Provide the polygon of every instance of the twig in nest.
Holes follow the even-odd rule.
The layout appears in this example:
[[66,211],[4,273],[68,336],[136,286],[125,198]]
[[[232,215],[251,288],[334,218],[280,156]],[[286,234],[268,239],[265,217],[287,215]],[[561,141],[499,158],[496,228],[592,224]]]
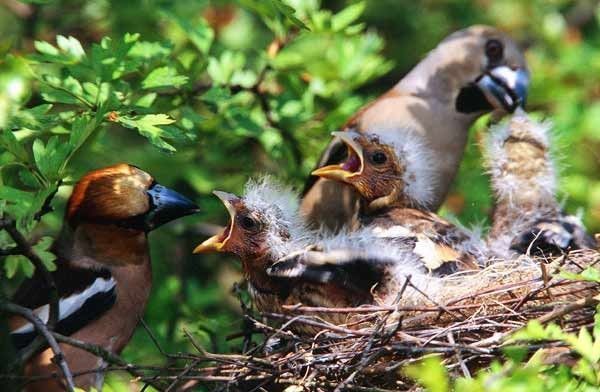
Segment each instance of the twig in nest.
[[[407,279],[408,284],[414,289],[422,295],[428,300],[435,305],[442,311],[443,311],[447,313],[452,317],[457,320],[461,319],[443,305],[439,304],[438,302],[434,300],[427,294]],[[466,316],[459,310],[456,311],[464,318]]]
[[561,308],[557,309],[552,312],[538,318],[537,320],[541,323],[547,323],[551,321],[555,320],[575,311],[587,307],[597,306],[600,302],[597,298],[583,298],[578,300],[574,303],[567,305]]
[[[459,363],[464,376],[468,378],[472,378],[470,372],[465,363],[461,353],[458,349],[456,352],[456,357]],[[453,336],[452,332],[448,332],[447,336],[448,338],[448,342],[453,345],[457,344],[456,343]]]

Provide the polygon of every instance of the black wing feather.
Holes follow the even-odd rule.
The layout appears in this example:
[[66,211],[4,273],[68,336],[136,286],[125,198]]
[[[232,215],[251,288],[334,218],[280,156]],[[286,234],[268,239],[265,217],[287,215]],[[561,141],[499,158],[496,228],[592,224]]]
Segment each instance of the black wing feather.
[[[113,306],[116,300],[116,285],[109,290],[95,293],[84,301],[80,308],[65,318],[58,321],[54,331],[64,335],[71,335],[102,315]],[[52,274],[58,291],[59,299],[65,298],[82,292],[89,287],[98,279],[111,279],[112,275],[107,269],[94,270],[75,267],[69,263],[61,260],[57,263],[59,267]],[[33,310],[49,304],[51,291],[45,280],[37,270],[32,277],[23,282],[13,297],[12,301],[17,304]],[[11,337],[16,348],[21,349],[28,345],[38,334],[36,330],[20,333],[11,333]]]
[[[110,290],[105,292],[100,292],[88,298],[79,309],[64,319],[59,320],[54,330],[63,335],[70,335],[76,332],[83,327],[98,318],[114,305],[116,298],[116,286]],[[37,330],[21,333],[11,333],[11,337],[14,345],[18,350],[22,349],[31,343],[38,334]]]

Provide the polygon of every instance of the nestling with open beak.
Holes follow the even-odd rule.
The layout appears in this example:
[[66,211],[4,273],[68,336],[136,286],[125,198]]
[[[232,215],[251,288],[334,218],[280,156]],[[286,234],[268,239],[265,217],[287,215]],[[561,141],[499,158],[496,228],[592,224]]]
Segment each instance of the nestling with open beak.
[[[433,151],[427,164],[431,167],[431,178],[435,179],[428,199],[424,201],[424,207],[435,212],[444,200],[456,174],[465,149],[469,128],[482,114],[494,111],[499,113],[512,112],[519,106],[524,106],[529,78],[523,53],[511,39],[496,29],[486,26],[474,26],[455,32],[446,38],[389,91],[354,115],[342,128],[384,137],[401,138],[412,137],[427,145]],[[324,225],[333,230],[342,228],[356,218],[358,194],[352,189],[324,178],[311,177],[306,184],[301,209],[313,226],[319,228]],[[340,163],[346,159],[346,148],[337,137],[328,145],[321,158],[317,167]]]
[[492,219],[492,225],[488,238],[489,249],[496,255],[505,258],[516,253],[548,256],[561,254],[569,249],[597,248],[596,242],[587,232],[579,218],[563,213],[557,198],[557,177],[555,165],[551,155],[550,130],[552,125],[547,122],[536,122],[520,109],[508,122],[496,126],[490,131],[484,149],[486,165],[490,174],[495,203]]
[[[223,202],[230,215],[230,223],[221,233],[206,240],[195,249],[193,253],[222,252],[233,253],[241,259],[243,273],[248,282],[249,291],[258,310],[264,312],[286,312],[281,306],[301,303],[308,306],[337,307],[356,306],[373,303],[376,299],[372,290],[377,285],[381,288],[379,296],[388,298],[388,294],[383,287],[386,279],[386,272],[396,264],[406,265],[407,269],[397,268],[399,278],[405,277],[399,271],[415,270],[418,263],[412,259],[413,266],[409,267],[411,252],[403,250],[401,246],[390,247],[385,258],[372,258],[373,252],[380,253],[383,248],[376,246],[377,237],[371,233],[358,233],[353,236],[340,234],[325,239],[312,231],[308,230],[298,214],[298,202],[293,192],[264,179],[258,182],[249,182],[242,198],[223,192],[214,192]],[[362,256],[344,259],[339,252],[335,257],[317,261],[313,258],[292,257],[297,255],[314,256],[306,249],[318,243],[328,249],[348,248],[349,244]],[[329,313],[321,316],[337,324],[343,323],[347,316],[343,314]]]
[[314,171],[314,175],[338,181],[353,187],[361,196],[359,222],[361,227],[369,227],[378,232],[381,237],[412,239],[414,244],[413,252],[420,256],[423,266],[437,275],[444,275],[461,270],[477,269],[485,259],[485,246],[475,234],[454,225],[433,213],[423,209],[431,200],[434,187],[436,171],[430,164],[434,152],[418,139],[407,134],[395,135],[388,134],[378,135],[348,131],[333,133],[347,145],[348,157],[345,162],[320,168]]
[[[152,280],[148,241],[148,233],[159,226],[177,218],[197,212],[199,207],[182,195],[155,182],[152,176],[138,168],[127,164],[119,164],[87,173],[75,186],[67,206],[64,226],[52,250],[57,256],[57,270],[52,272],[59,296],[59,318],[54,331],[99,346],[117,355],[128,343],[143,313],[151,290]],[[33,277],[24,282],[15,294],[13,301],[34,311],[45,323],[48,319],[51,291],[37,270]],[[103,360],[95,355],[68,345],[60,344],[66,360],[73,374],[105,366]],[[53,352],[49,349],[44,349],[25,365],[25,375],[29,377],[49,375],[60,372],[52,362]],[[10,319],[11,335],[17,348],[24,348],[38,335],[32,324],[16,316]],[[87,390],[92,387],[102,390],[103,372],[91,372],[74,378],[76,386]],[[66,391],[59,377],[28,383],[26,391]]]

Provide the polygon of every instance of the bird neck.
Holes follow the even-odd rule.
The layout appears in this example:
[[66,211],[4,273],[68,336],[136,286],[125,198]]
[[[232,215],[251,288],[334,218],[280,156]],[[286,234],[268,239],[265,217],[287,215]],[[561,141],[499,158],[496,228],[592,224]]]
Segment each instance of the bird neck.
[[284,288],[280,280],[267,274],[266,270],[276,261],[271,254],[267,253],[263,253],[265,254],[244,257],[242,260],[242,268],[245,279],[260,293],[275,294],[282,294],[288,290],[281,290]]
[[370,201],[363,200],[361,203],[361,215],[372,215],[381,212],[382,210],[398,208],[409,208],[412,204],[409,199],[399,187],[395,187],[391,193],[385,196],[380,197],[374,200]]
[[149,252],[146,232],[107,224],[85,223],[80,223],[75,228],[65,227],[58,239],[56,249],[57,255],[69,261],[74,265],[84,268],[106,268],[141,265],[149,262]]

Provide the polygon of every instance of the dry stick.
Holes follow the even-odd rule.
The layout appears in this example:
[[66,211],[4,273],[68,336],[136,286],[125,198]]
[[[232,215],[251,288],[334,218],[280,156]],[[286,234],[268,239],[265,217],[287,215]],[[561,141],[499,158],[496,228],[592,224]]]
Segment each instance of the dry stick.
[[[325,322],[321,322],[301,317],[295,317],[294,321],[300,324],[304,324],[309,326],[320,327],[324,329],[328,329],[332,331],[337,332],[344,333],[349,335],[366,336],[372,335],[368,332],[353,330],[332,324]],[[289,316],[273,313],[263,313],[263,315],[269,318],[276,319],[283,319],[288,320],[291,318]]]
[[584,298],[578,300],[574,303],[567,305],[541,317],[537,319],[540,323],[545,323],[549,322],[566,315],[572,312],[586,307],[597,306],[600,302],[599,300],[592,297]]
[[153,343],[159,351],[163,356],[169,357],[172,355],[165,352],[159,343],[156,337],[153,333],[150,328],[142,317],[140,317],[139,320],[144,329],[149,336]]
[[[456,350],[456,354],[457,360],[458,360],[462,371],[465,377],[470,378],[471,378],[471,376],[470,372],[465,363],[461,353],[460,350]],[[455,345],[456,343],[453,336],[452,332],[448,332],[447,336],[448,338],[448,342],[451,344]]]
[[[435,305],[439,307],[439,309],[447,313],[451,316],[456,320],[460,320],[460,318],[458,317],[444,306],[435,301],[429,296],[424,292],[412,283],[412,282],[408,281],[408,284],[414,289]],[[464,317],[466,316],[459,311],[461,310],[457,310],[460,315]]]
[[[113,365],[109,366],[103,366],[84,370],[76,372],[72,372],[73,377],[76,377],[89,374],[104,373],[119,371],[128,371],[128,369],[134,369],[142,371],[146,370],[149,371],[165,372],[176,371],[181,371],[185,368],[177,367],[175,368],[169,367],[146,365],[138,365],[124,366]],[[48,374],[27,376],[12,374],[0,374],[0,380],[5,379],[24,380],[26,384],[49,379],[56,379],[63,376],[54,371]]]
[[[374,354],[366,355],[371,351],[376,338],[380,335],[382,331],[385,327],[388,319],[391,315],[398,312],[400,301],[411,280],[411,275],[407,275],[402,286],[393,302],[393,311],[388,313],[378,321],[377,325],[373,333],[369,338],[366,346],[361,356],[361,358],[357,367],[346,379],[336,386],[334,392],[341,392],[354,381],[355,377],[360,373],[368,366],[381,356],[381,350],[376,351]],[[386,334],[381,338],[381,343],[385,344],[397,331],[401,327],[401,323],[399,320],[394,327]]]
[[173,381],[165,390],[165,392],[169,392],[175,388],[179,383],[181,380],[182,382],[181,377],[183,377],[189,373],[198,363],[198,361],[191,361],[185,368]]
[[54,354],[53,361],[57,364],[64,376],[68,391],[74,391],[75,387],[72,374],[65,359],[62,351],[55,338],[47,325],[29,309],[12,303],[5,302],[1,302],[0,307],[6,312],[18,315],[28,320],[43,337],[50,347]]
[[[81,341],[76,339],[53,332],[52,331],[52,336],[58,341],[83,350],[93,354],[101,358],[105,361],[111,364],[115,364],[124,367],[125,370],[135,377],[142,379],[148,377],[140,371],[136,366],[126,361],[119,356],[99,346]],[[164,388],[153,381],[144,381],[158,390],[162,390]]]

